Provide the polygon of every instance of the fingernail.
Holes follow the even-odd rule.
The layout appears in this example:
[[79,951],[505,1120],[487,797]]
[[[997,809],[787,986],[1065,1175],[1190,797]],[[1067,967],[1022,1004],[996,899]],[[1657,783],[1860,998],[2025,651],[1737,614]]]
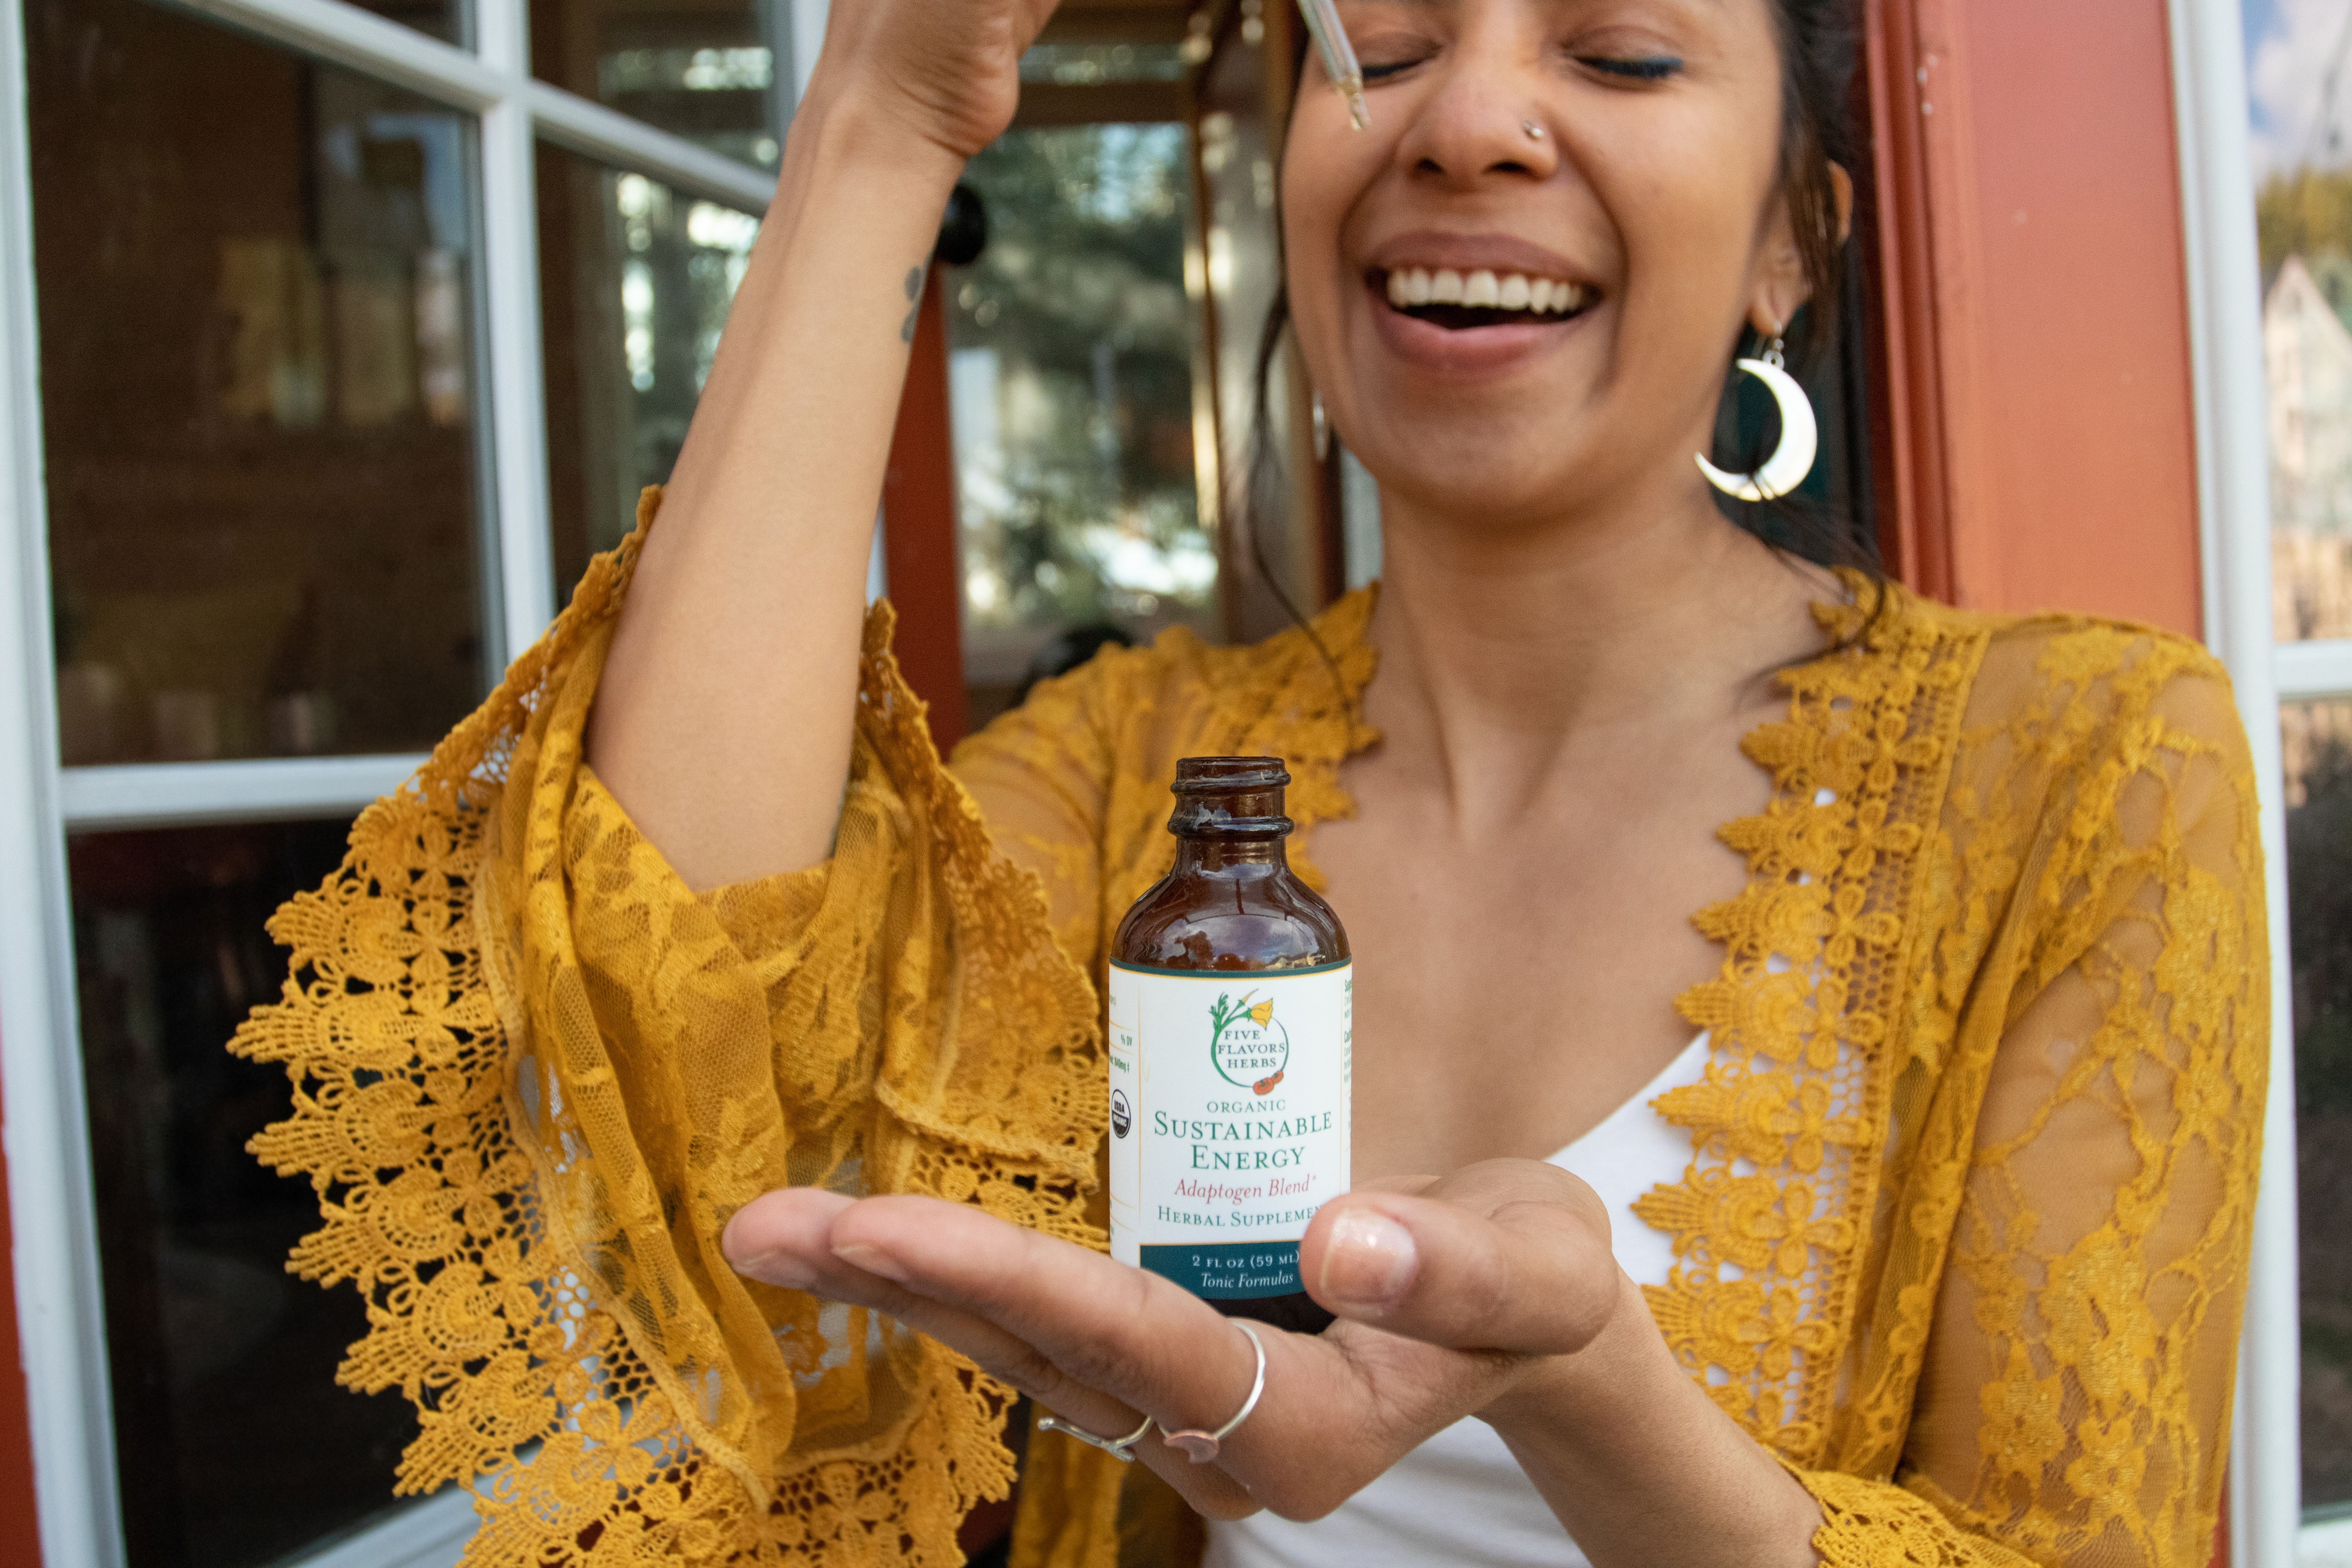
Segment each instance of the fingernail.
[[832,1249],[835,1257],[861,1269],[901,1284],[908,1283],[909,1276],[898,1261],[869,1244],[852,1242],[836,1246]]
[[1319,1284],[1323,1293],[1336,1301],[1375,1307],[1393,1300],[1407,1289],[1418,1267],[1417,1248],[1411,1234],[1403,1226],[1375,1210],[1360,1207],[1348,1210],[1336,1220],[1325,1254]]
[[738,1272],[775,1287],[793,1289],[805,1289],[814,1282],[817,1273],[813,1267],[793,1254],[781,1251],[770,1251],[757,1256],[738,1267]]

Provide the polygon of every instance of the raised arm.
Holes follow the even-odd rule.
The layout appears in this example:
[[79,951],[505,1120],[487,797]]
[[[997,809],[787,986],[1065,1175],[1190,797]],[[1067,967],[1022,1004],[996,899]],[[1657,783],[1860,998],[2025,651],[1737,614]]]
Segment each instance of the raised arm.
[[587,738],[587,757],[616,797],[690,886],[706,887],[811,865],[828,855],[850,752],[866,573],[887,448],[907,364],[914,306],[942,208],[964,162],[1004,129],[1017,102],[1017,58],[1053,8],[1053,0],[835,0],[820,61],[787,141],[778,189],[621,617]]

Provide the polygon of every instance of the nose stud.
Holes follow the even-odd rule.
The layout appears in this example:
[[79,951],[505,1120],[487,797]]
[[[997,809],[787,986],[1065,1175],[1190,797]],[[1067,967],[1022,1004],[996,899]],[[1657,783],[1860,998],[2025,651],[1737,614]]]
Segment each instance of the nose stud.
[[1546,132],[1540,125],[1530,120],[1522,120],[1521,129],[1529,140],[1539,142],[1545,139]]

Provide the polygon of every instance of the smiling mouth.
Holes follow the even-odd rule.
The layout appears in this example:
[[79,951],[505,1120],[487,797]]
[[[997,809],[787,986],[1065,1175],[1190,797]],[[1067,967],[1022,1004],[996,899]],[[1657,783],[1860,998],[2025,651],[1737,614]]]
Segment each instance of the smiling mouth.
[[1582,313],[1596,298],[1594,291],[1574,281],[1480,269],[1402,268],[1370,274],[1367,281],[1399,312],[1451,331],[1520,323],[1559,323]]

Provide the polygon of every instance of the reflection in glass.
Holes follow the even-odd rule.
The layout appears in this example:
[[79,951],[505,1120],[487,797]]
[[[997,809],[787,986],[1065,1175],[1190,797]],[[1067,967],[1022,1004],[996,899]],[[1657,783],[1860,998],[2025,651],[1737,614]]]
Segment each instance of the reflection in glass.
[[772,171],[779,163],[778,128],[771,107],[777,63],[762,18],[784,11],[783,0],[718,0],[718,4],[691,4],[675,0],[530,0],[531,54],[534,75],[724,155]]
[[1121,41],[1114,42],[1070,40],[1040,41],[1025,51],[1018,66],[1023,82],[1080,86],[1146,81],[1180,82],[1190,58],[1181,42]]
[[422,750],[474,705],[484,687],[478,452],[473,402],[472,121],[417,99],[183,16],[124,0],[35,0],[27,17],[41,361],[61,740],[68,764]]
[[2283,640],[2352,637],[2352,337],[2335,300],[2352,310],[2352,264],[2337,252],[2325,252],[2312,263],[2296,254],[2283,259],[2263,304],[2263,338],[2270,406],[2274,634]]
[[472,47],[474,25],[473,9],[470,0],[346,0],[364,10],[463,48]]
[[1008,704],[1042,649],[1059,634],[1107,627],[1139,639],[1178,623],[1214,635],[1216,561],[1198,508],[1192,441],[1192,321],[1182,270],[1190,193],[1187,134],[1182,126],[1117,124],[1014,130],[971,163],[964,178],[981,193],[991,220],[990,244],[976,264],[947,276],[952,430],[959,470],[965,661],[975,726]]
[[678,194],[645,175],[617,171],[542,142],[539,151],[540,248],[556,586],[560,603],[576,584],[591,555],[616,545],[633,525],[640,489],[667,479],[681,446],[760,226],[752,215]]
[[227,1568],[266,1563],[391,1507],[397,1454],[416,1431],[413,1415],[396,1394],[363,1399],[334,1385],[335,1368],[366,1325],[356,1291],[320,1289],[285,1273],[288,1249],[320,1222],[309,1184],[275,1176],[245,1153],[246,1140],[290,1110],[284,1069],[241,1061],[221,1048],[252,1005],[275,999],[285,968],[262,923],[285,897],[315,885],[340,861],[347,824],[320,822],[76,836],[69,842],[75,950],[123,1520],[131,1563]]
[[2294,1016],[2302,1330],[2303,1499],[2306,1510],[2352,1504],[2352,702],[2287,704],[2282,712],[2288,811],[2288,887]]

